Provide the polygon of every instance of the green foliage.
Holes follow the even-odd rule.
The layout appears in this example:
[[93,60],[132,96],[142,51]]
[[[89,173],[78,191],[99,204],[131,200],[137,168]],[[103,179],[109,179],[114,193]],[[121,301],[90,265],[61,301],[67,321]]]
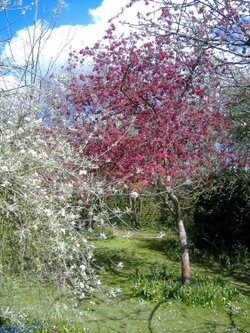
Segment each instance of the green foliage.
[[242,264],[250,266],[250,249],[245,246],[238,244],[236,244],[233,248],[232,254],[233,252],[233,257],[235,258],[237,263],[242,263]]
[[[164,240],[164,244],[162,244],[162,250],[169,260],[179,262],[180,260],[180,250],[179,241],[178,237],[176,233],[169,233],[169,234],[166,240]],[[212,255],[205,251],[199,249],[195,247],[194,243],[191,241],[188,242],[189,253],[191,260],[191,261],[200,262],[210,262],[212,259],[214,262],[214,258]]]
[[249,172],[229,172],[216,175],[212,178],[212,190],[202,195],[196,205],[194,212],[194,224],[192,230],[193,241],[198,248],[207,250],[214,254],[218,254],[225,252],[232,254],[237,246],[244,247],[250,249],[250,181]]
[[173,225],[173,219],[169,211],[163,210],[161,199],[159,199],[153,191],[149,190],[148,192],[144,192],[140,193],[139,197],[135,199],[131,198],[131,193],[127,191],[125,192],[117,193],[107,198],[106,202],[109,208],[113,210],[117,209],[123,213],[122,218],[114,217],[113,222],[122,227],[127,227],[128,226],[140,228],[158,229],[160,228],[161,230]]
[[200,305],[208,307],[220,307],[232,301],[233,299],[238,293],[235,288],[225,282],[221,277],[217,276],[211,278],[206,275],[197,274],[193,277],[190,285],[182,285],[180,278],[179,272],[175,270],[169,270],[165,267],[149,270],[137,270],[133,277],[133,287],[136,296],[140,297],[146,300],[159,301],[175,301],[184,303],[184,304],[193,306]]
[[[234,144],[234,151],[236,152],[237,156],[243,164],[249,162],[250,135],[250,106],[249,87],[244,89],[245,88],[238,89],[234,88],[230,93],[234,98],[234,102],[229,105],[230,119],[231,117],[232,125],[231,133]],[[242,82],[247,79],[245,78],[249,77],[249,73],[244,71],[244,76],[242,72],[237,74],[241,76]],[[245,85],[243,83],[242,87]]]
[[175,261],[179,261],[180,259],[180,250],[179,241],[177,235],[173,234],[166,240],[164,248],[164,252],[169,259]]

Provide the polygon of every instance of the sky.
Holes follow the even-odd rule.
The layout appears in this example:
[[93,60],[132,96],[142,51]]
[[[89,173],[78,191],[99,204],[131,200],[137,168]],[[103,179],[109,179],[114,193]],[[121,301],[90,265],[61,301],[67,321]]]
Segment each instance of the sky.
[[[33,40],[38,40],[43,34],[39,48],[39,56],[42,70],[45,72],[47,68],[52,65],[60,67],[66,63],[70,50],[79,50],[88,45],[91,46],[104,35],[105,31],[108,27],[108,20],[113,17],[125,7],[129,0],[40,0],[38,6],[35,5],[38,0],[25,0],[21,1],[15,0],[10,0],[7,6],[1,5],[7,0],[0,0],[0,63],[8,61],[13,63],[20,67],[24,66],[30,58]],[[124,19],[131,22],[135,21],[137,12],[145,10],[145,6],[143,2],[127,10]],[[7,78],[9,84],[16,80],[10,75],[6,78],[5,74],[5,87]],[[128,26],[121,26],[117,29],[120,33],[128,29]],[[55,15],[58,8],[58,1],[61,5],[60,15]],[[38,42],[33,49],[36,54],[38,51]],[[0,83],[0,88],[4,86],[1,81]],[[47,27],[46,32],[44,32],[44,27]],[[53,29],[50,28],[53,21]]]
[[[86,25],[91,23],[95,20],[90,11],[99,7],[103,4],[106,6],[112,5],[112,1],[107,5],[107,1],[97,0],[48,0],[39,0],[37,12],[36,14],[36,1],[28,0],[23,0],[21,5],[16,5],[17,1],[10,0],[10,5],[6,6],[8,19],[6,19],[6,15],[4,10],[4,6],[2,6],[2,11],[0,11],[0,16],[1,38],[3,34],[8,35],[11,29],[12,34],[28,25],[31,25],[34,20],[35,14],[39,20],[44,17],[49,22],[54,15],[56,10],[61,2],[61,13],[56,20],[56,26],[69,25]],[[120,3],[124,2],[124,0],[117,0],[116,2]]]

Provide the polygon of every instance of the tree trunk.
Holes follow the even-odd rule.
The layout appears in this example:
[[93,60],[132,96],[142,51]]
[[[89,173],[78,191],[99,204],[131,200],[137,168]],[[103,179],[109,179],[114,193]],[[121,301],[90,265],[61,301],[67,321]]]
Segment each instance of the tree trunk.
[[132,217],[133,223],[135,228],[139,229],[140,228],[141,216],[141,198],[139,197],[135,198],[130,198],[130,206],[132,210]]
[[189,253],[187,241],[187,237],[185,227],[182,219],[178,219],[177,223],[178,227],[179,240],[180,244],[181,252],[181,256],[182,276],[182,280],[183,284],[189,284],[190,282],[190,266]]
[[174,212],[175,220],[178,230],[179,241],[181,252],[181,257],[182,279],[182,283],[185,284],[189,284],[190,282],[190,266],[189,253],[187,240],[187,236],[185,228],[183,221],[181,217],[181,208],[180,203],[176,195],[171,191],[172,192],[168,192],[169,197],[173,203],[174,205]]

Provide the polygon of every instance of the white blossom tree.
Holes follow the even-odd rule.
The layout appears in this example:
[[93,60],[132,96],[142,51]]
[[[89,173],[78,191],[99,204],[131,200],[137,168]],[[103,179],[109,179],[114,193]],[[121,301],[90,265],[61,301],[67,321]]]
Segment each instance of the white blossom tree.
[[[23,63],[17,63],[15,57],[6,58],[2,53],[0,57],[1,65],[0,72],[1,80],[0,103],[0,263],[5,271],[14,271],[24,274],[35,273],[51,282],[71,287],[74,294],[81,299],[85,297],[86,293],[91,293],[100,283],[92,268],[92,247],[83,233],[79,232],[79,225],[83,224],[81,215],[84,204],[83,195],[91,193],[100,198],[106,190],[100,180],[93,180],[93,176],[88,172],[95,167],[92,162],[83,157],[79,157],[62,132],[53,127],[54,119],[64,122],[65,118],[60,118],[60,107],[64,102],[65,91],[64,82],[67,78],[64,74],[56,72],[52,63],[48,64],[47,71],[42,68],[40,58],[41,46],[43,42],[49,39],[49,30],[35,15],[33,31],[29,30],[30,38],[27,42],[28,48],[27,57],[23,59]],[[103,223],[109,220],[109,214],[103,207],[101,211],[93,212],[90,206],[85,205],[91,212],[91,219],[95,219],[96,223]],[[2,6],[1,10],[5,12],[7,17],[9,8],[20,10],[22,5],[21,1],[16,5],[9,1],[1,1]],[[12,34],[5,39],[2,43],[7,43]],[[38,6],[37,0],[31,6]],[[63,3],[59,1],[58,11]],[[23,10],[29,10],[30,6],[26,6]]]

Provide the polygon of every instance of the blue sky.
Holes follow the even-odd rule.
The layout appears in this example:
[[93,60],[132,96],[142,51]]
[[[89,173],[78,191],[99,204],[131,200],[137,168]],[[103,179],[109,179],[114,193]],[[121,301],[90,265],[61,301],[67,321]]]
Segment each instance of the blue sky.
[[[8,6],[7,11],[3,10],[0,11],[0,36],[2,40],[12,36],[19,30],[23,29],[25,26],[33,24],[35,13],[35,6],[30,4],[33,2],[30,0],[23,0],[21,5],[15,5],[15,1],[12,0]],[[55,22],[56,26],[67,25],[86,25],[90,23],[94,19],[90,14],[89,9],[93,9],[98,7],[102,4],[103,0],[65,0],[64,3],[61,14],[56,18]],[[47,21],[50,21],[54,14],[54,10],[58,7],[58,0],[40,0],[39,2],[37,18],[42,20],[43,16]]]
[[58,19],[58,24],[86,24],[90,23],[92,18],[88,11],[91,8],[96,8],[100,6],[102,2],[101,0],[71,0],[67,0],[67,4],[63,10],[62,14]]

